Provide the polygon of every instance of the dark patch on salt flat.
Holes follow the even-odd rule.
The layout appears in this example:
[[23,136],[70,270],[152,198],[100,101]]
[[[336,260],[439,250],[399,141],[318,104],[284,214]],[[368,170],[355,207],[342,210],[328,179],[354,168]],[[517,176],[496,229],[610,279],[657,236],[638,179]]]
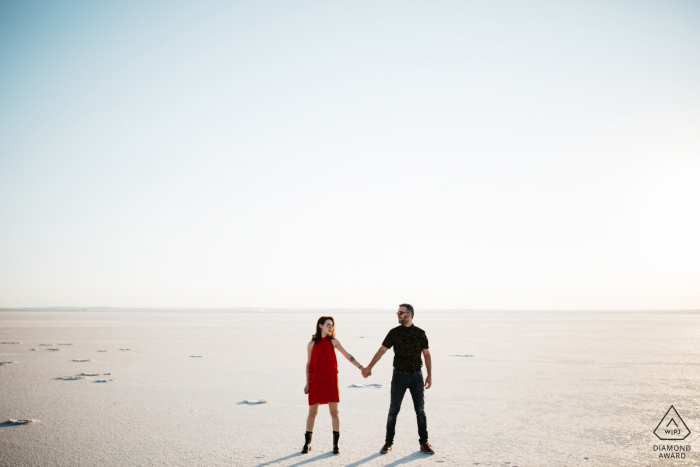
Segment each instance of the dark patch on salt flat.
[[11,426],[26,425],[39,422],[39,420],[31,419],[24,420],[20,419],[10,419],[5,422],[3,422],[0,426]]

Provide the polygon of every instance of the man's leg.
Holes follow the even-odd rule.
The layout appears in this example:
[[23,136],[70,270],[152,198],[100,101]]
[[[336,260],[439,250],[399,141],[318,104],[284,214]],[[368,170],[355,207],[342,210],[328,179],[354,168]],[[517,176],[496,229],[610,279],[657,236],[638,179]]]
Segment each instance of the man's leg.
[[397,416],[400,410],[401,404],[407,388],[408,382],[408,376],[404,373],[394,371],[391,384],[391,400],[386,429],[386,437],[385,442],[390,445],[393,444]]
[[427,421],[424,409],[424,382],[422,372],[418,372],[411,375],[411,380],[408,387],[411,393],[413,401],[417,419],[419,438],[419,443],[422,445],[428,443]]

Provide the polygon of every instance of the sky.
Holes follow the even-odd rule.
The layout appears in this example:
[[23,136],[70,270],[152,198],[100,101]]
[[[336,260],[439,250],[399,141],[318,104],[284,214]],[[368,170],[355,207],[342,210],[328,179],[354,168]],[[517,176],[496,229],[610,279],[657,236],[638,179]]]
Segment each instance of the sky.
[[692,1],[485,1],[147,2],[0,2],[0,307],[85,306],[148,307],[394,308],[404,301],[419,309],[536,309],[575,310],[700,309],[700,3]]

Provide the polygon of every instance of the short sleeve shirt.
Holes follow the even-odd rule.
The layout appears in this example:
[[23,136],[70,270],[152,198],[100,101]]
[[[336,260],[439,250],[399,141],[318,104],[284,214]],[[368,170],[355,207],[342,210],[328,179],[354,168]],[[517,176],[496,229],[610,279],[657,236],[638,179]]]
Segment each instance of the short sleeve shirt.
[[408,327],[401,325],[390,330],[383,342],[382,345],[388,349],[394,347],[394,358],[393,365],[396,370],[408,372],[412,372],[419,371],[423,365],[421,357],[423,349],[429,349],[427,335],[422,329],[412,325]]

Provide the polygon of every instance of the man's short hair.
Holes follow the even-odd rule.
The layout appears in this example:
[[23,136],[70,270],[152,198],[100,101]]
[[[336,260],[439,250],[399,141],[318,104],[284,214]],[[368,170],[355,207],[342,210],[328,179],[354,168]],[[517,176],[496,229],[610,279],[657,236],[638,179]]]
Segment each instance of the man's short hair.
[[403,307],[407,309],[407,310],[412,316],[413,318],[414,314],[414,309],[412,305],[405,303],[403,304],[402,304],[398,307]]

